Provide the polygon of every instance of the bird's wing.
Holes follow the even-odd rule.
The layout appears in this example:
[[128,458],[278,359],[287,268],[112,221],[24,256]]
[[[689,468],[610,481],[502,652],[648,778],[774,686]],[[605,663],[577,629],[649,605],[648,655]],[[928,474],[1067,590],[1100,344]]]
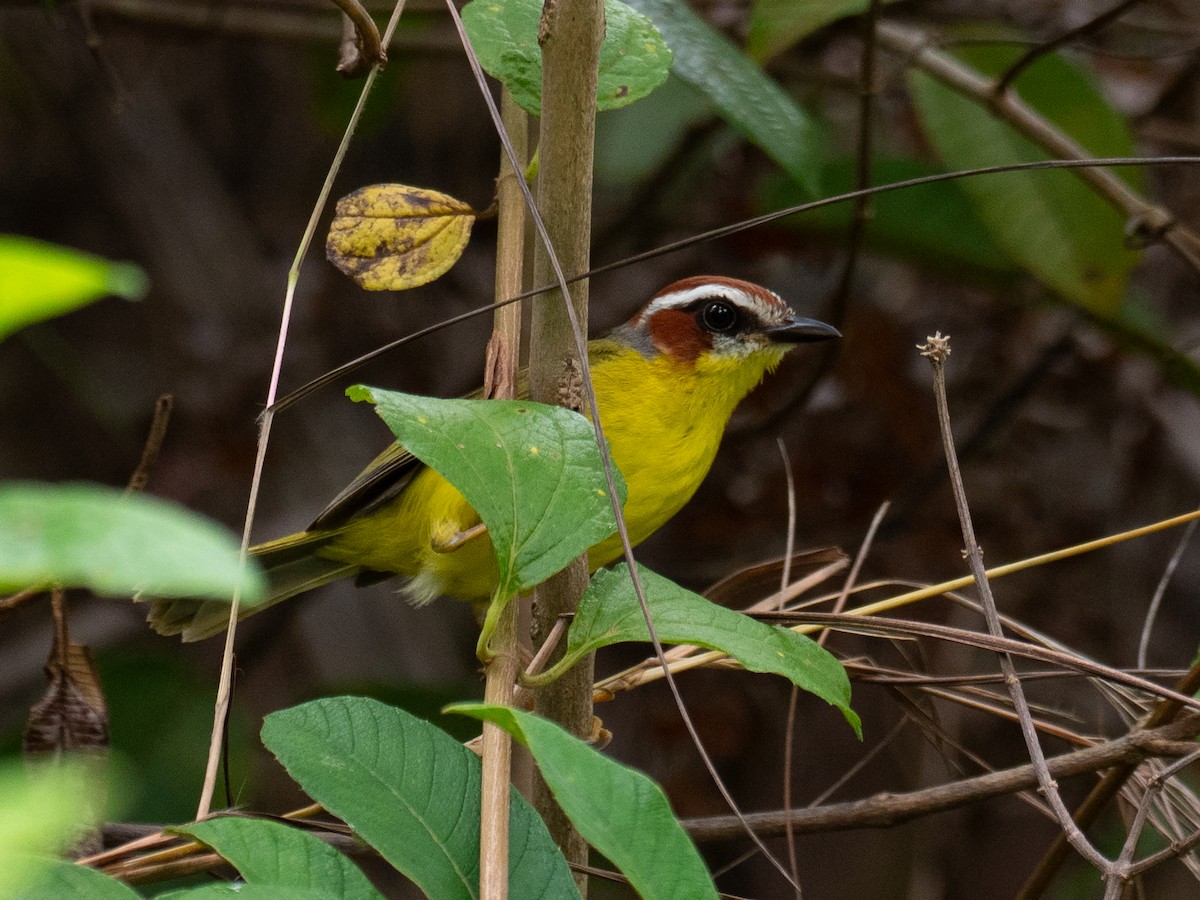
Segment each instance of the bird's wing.
[[[376,510],[399,496],[411,481],[426,466],[398,442],[394,442],[366,466],[363,471],[326,506],[309,527],[308,531],[325,530],[339,527],[354,517]],[[525,370],[521,369],[518,378],[518,391],[524,397],[527,383]],[[466,395],[466,399],[479,399],[482,395],[482,387]]]
[[350,484],[337,495],[315,519],[308,530],[313,531],[335,528],[344,524],[353,517],[375,510],[401,494],[410,481],[425,466],[398,442],[390,445],[369,464]]
[[[424,468],[423,464],[397,442],[390,445],[378,456],[344,489],[326,506],[309,527],[308,531],[325,530],[341,526],[354,517],[376,510],[399,496],[415,476]],[[589,358],[592,364],[621,351],[620,345],[614,341],[601,339],[588,342]],[[518,373],[517,392],[520,399],[528,396],[527,371],[523,366]],[[467,395],[467,399],[477,399],[482,396],[482,388]]]

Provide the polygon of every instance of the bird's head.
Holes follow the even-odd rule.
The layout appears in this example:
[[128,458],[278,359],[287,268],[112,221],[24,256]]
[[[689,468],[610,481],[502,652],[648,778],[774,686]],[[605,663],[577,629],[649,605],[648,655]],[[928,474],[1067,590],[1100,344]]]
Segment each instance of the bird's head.
[[626,323],[613,330],[612,337],[650,358],[664,356],[687,367],[747,367],[757,369],[759,374],[774,367],[794,345],[840,337],[839,331],[831,325],[797,315],[776,293],[750,282],[719,276],[695,276],[675,282],[658,291],[645,306]]

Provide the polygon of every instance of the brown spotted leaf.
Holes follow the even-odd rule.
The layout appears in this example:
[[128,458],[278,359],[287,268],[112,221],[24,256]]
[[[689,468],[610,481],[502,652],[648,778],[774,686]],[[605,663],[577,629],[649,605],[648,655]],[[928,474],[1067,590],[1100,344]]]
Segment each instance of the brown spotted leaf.
[[396,184],[382,184],[361,188],[338,201],[326,243],[326,257],[365,290],[403,290],[420,286],[438,278],[453,266],[467,245],[476,214],[470,206],[448,195],[431,190]]

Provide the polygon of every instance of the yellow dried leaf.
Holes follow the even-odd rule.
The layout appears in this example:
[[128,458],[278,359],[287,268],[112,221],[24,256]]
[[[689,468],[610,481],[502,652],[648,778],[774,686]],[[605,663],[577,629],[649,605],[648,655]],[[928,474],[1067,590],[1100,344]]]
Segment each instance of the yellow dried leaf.
[[444,193],[404,185],[382,184],[362,188],[341,199],[337,205],[326,243],[326,257],[365,290],[404,290],[425,284],[441,276],[457,262],[468,242],[476,214],[470,206]]

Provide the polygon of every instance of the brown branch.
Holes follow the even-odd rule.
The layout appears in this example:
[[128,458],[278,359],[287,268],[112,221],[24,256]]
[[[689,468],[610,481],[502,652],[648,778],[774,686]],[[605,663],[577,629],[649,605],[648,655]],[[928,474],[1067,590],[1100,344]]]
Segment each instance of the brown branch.
[[[968,804],[1037,787],[1037,776],[1032,763],[1013,768],[907,793],[882,793],[865,799],[813,808],[795,809],[786,817],[782,811],[750,813],[745,817],[759,834],[766,836],[781,835],[789,823],[799,833],[816,833],[863,828],[886,828],[922,817],[959,808]],[[1101,771],[1116,765],[1134,767],[1147,757],[1187,755],[1196,748],[1190,741],[1200,732],[1200,716],[1193,715],[1158,728],[1137,729],[1117,739],[1048,759],[1047,766],[1052,777],[1059,778]],[[696,841],[713,841],[734,838],[744,833],[741,823],[733,815],[681,820],[683,826]]]
[[152,420],[139,463],[131,475],[126,489],[126,493],[138,493],[145,489],[162,447],[173,408],[174,398],[170,393],[163,393],[156,401]]
[[[1136,764],[1125,763],[1109,771],[1093,789],[1075,811],[1074,820],[1081,829],[1088,828],[1119,792],[1136,768]],[[1066,858],[1068,846],[1060,834],[1046,853],[1017,896],[1018,900],[1034,900],[1042,895]],[[1175,696],[1161,701],[1145,722],[1146,729],[1163,726],[1173,721],[1184,707],[1179,698],[1189,696],[1200,689],[1200,661],[1198,661],[1174,687]]]
[[349,23],[350,29],[343,27],[343,37],[339,47],[339,59],[335,70],[348,78],[364,77],[374,65],[382,66],[387,62],[377,25],[358,0],[329,0],[344,13],[344,23]]
[[1040,43],[1030,49],[1008,68],[997,80],[995,89],[998,95],[1008,91],[1015,80],[1037,60],[1080,38],[1096,33],[1109,25],[1142,0],[1123,0],[1106,12],[1048,41]]
[[[986,106],[991,113],[1012,126],[1015,130],[1053,156],[1064,159],[1085,160],[1090,157],[1088,151],[1026,104],[1012,92],[999,93],[997,80],[986,77],[934,46],[927,33],[893,22],[879,22],[877,30],[879,42],[946,86]],[[1127,234],[1145,243],[1162,241],[1194,269],[1200,272],[1200,237],[1178,221],[1170,211],[1147,200],[1114,174],[1106,169],[1087,167],[1074,170],[1076,175],[1127,219]]]

